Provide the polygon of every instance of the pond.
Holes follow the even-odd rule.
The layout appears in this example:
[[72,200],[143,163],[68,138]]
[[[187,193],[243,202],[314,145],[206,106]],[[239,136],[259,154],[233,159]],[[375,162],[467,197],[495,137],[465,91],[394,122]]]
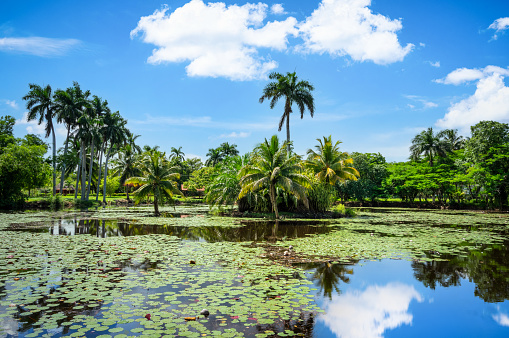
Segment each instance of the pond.
[[83,337],[174,336],[189,337],[212,336],[278,337],[293,336],[316,337],[350,337],[509,336],[509,218],[507,214],[436,211],[380,210],[359,211],[357,218],[321,221],[309,220],[274,222],[262,219],[251,220],[208,216],[207,207],[179,207],[164,209],[166,217],[151,217],[149,208],[116,208],[83,212],[33,212],[0,214],[0,337],[25,337],[62,336]]

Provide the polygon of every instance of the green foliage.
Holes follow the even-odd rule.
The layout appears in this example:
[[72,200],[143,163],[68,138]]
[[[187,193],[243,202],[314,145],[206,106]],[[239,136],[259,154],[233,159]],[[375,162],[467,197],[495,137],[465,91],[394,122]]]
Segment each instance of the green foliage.
[[303,202],[306,208],[308,207],[308,200],[306,196],[306,188],[309,184],[308,178],[302,173],[303,169],[299,161],[297,156],[289,156],[287,149],[287,143],[280,144],[278,137],[274,135],[269,142],[267,139],[256,148],[253,155],[253,163],[244,166],[241,170],[240,175],[241,175],[240,184],[242,188],[239,195],[239,199],[245,196],[250,192],[256,192],[264,189],[268,189],[273,211],[277,220],[279,218],[276,188],[280,189],[295,197]]
[[509,143],[509,124],[492,121],[482,121],[471,127],[471,138],[465,143],[465,156],[467,160],[473,163],[479,162],[485,159],[484,155],[488,153],[489,149],[504,144]]
[[239,196],[241,190],[239,172],[246,163],[247,158],[245,157],[236,156],[228,159],[221,163],[214,169],[207,167],[203,168],[204,173],[206,168],[213,169],[209,171],[212,175],[208,178],[210,183],[206,185],[205,200],[209,205],[221,208],[224,206],[229,206],[233,207]]
[[55,196],[51,196],[49,197],[49,201],[50,209],[55,211],[58,210],[62,209],[64,205],[62,198],[60,194],[56,194]]
[[[106,194],[107,196],[111,197],[114,193],[118,191],[121,186],[120,179],[121,181],[121,177],[117,176],[110,175],[107,177]],[[100,185],[100,190],[102,191],[104,187],[103,186],[103,182],[101,182]]]
[[443,157],[451,150],[447,142],[442,138],[441,134],[435,134],[431,127],[426,130],[415,136],[412,141],[412,145],[410,148],[411,155],[411,159],[415,161],[419,160],[421,155],[424,154],[425,158],[427,158],[431,167],[434,165],[434,159],[438,156]]
[[308,177],[310,184],[309,188],[307,190],[307,195],[309,203],[309,207],[310,211],[317,212],[324,212],[328,210],[333,204],[336,200],[336,193],[334,187],[328,183],[322,182],[315,176],[313,172],[307,171],[306,174]]
[[8,115],[0,117],[0,153],[4,152],[3,151],[2,149],[8,145],[14,143],[15,140],[13,134],[13,128],[15,124],[15,118],[11,116]]
[[208,186],[212,183],[212,176],[215,172],[214,168],[208,167],[204,167],[193,172],[192,172],[191,176],[188,181],[184,182],[184,188],[194,192],[198,189],[203,189]]
[[227,142],[223,142],[219,147],[215,148],[210,148],[206,156],[208,157],[205,163],[205,165],[213,167],[230,157],[234,157],[239,155],[239,151],[237,149],[237,144],[230,144]]

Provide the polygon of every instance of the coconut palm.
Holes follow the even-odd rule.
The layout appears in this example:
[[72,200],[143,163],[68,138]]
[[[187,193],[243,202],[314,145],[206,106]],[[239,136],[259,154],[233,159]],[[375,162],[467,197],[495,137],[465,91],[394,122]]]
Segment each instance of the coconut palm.
[[171,148],[169,157],[171,161],[172,160],[174,159],[178,162],[183,162],[185,159],[185,154],[181,149],[183,148],[181,147],[178,148],[172,147]]
[[445,156],[449,149],[448,145],[439,135],[434,133],[431,127],[426,130],[415,136],[412,142],[412,146],[410,147],[411,157],[412,160],[418,160],[422,154],[428,158],[430,166],[432,167],[434,163],[434,158],[437,156]]
[[52,89],[50,85],[46,85],[44,88],[36,84],[29,84],[30,92],[21,99],[27,101],[26,105],[27,111],[28,109],[27,121],[35,120],[38,119],[38,125],[45,123],[44,129],[46,138],[52,135],[52,139],[53,147],[52,145],[53,183],[53,197],[56,193],[56,138],[54,128],[53,119],[55,116],[55,105],[52,94]]
[[132,177],[126,180],[126,183],[133,183],[141,185],[133,194],[137,203],[143,199],[150,195],[154,195],[154,212],[157,217],[159,214],[159,203],[167,200],[172,201],[173,195],[177,194],[182,195],[182,192],[178,189],[176,181],[180,175],[173,172],[174,168],[169,168],[164,161],[164,157],[159,153],[148,153],[145,158],[140,164],[140,169],[143,174],[141,177]]
[[449,147],[450,150],[458,150],[463,148],[465,143],[465,139],[460,135],[458,134],[458,130],[456,129],[446,129],[444,130],[443,130],[438,133],[438,137],[443,139]]
[[227,142],[225,142],[221,144],[219,148],[225,158],[239,155],[239,151],[237,149],[237,145],[235,144],[231,144],[231,145]]
[[[139,156],[136,152],[136,149],[132,145],[128,143],[120,149],[118,153],[118,157],[113,163],[114,176],[120,176],[120,184],[125,185],[127,178],[141,176],[142,173],[138,167]],[[129,187],[130,186],[126,185],[126,197],[128,201],[130,200],[129,191]]]
[[307,152],[308,158],[305,164],[312,169],[318,179],[322,182],[328,183],[331,185],[335,185],[337,181],[344,182],[347,180],[356,180],[360,176],[358,171],[351,166],[353,163],[353,159],[346,153],[339,150],[340,141],[337,141],[333,144],[331,136],[327,137],[323,137],[323,142],[320,138],[316,140],[320,143],[315,147],[316,151],[309,149]]
[[215,148],[210,148],[208,151],[208,153],[206,155],[208,158],[205,163],[206,166],[214,166],[221,162],[223,159],[224,158],[222,153],[220,149],[219,148],[213,149]]
[[212,182],[206,189],[205,201],[210,205],[215,205],[220,207],[224,205],[228,205],[233,206],[237,199],[241,190],[239,172],[242,168],[242,167],[248,163],[249,157],[247,156],[236,156],[225,159],[225,161],[220,164],[220,167],[213,178]]
[[299,81],[296,72],[290,73],[289,72],[285,75],[274,72],[269,75],[269,79],[276,80],[267,84],[263,90],[263,94],[260,98],[258,102],[263,103],[265,99],[270,100],[270,107],[272,110],[280,98],[285,98],[285,106],[283,114],[280,119],[278,131],[281,131],[283,125],[286,120],[287,142],[287,152],[289,157],[291,150],[289,122],[292,106],[295,103],[298,107],[302,120],[306,107],[309,111],[312,118],[314,114],[314,99],[311,93],[314,89],[314,86],[307,81],[303,80]]
[[[88,98],[91,92],[87,91],[82,91],[78,83],[74,82],[72,87],[68,88],[65,90],[57,90],[54,95],[57,118],[57,122],[65,124],[67,131],[66,141],[65,139],[63,156],[65,159],[68,151],[68,145],[72,130],[76,127],[78,118],[83,114],[85,109],[89,106],[89,102]],[[65,162],[63,162],[61,168],[60,191],[62,191],[64,182],[65,174],[67,170]]]
[[241,187],[241,191],[238,198],[240,199],[248,193],[257,191],[266,188],[268,189],[273,211],[277,220],[279,218],[276,195],[276,188],[280,189],[302,200],[307,208],[308,202],[305,192],[309,182],[308,178],[302,173],[303,169],[298,160],[297,155],[289,156],[287,142],[280,144],[278,137],[274,135],[269,142],[267,139],[262,143],[256,147],[254,153],[253,164],[244,166],[240,172],[241,178],[240,183]]

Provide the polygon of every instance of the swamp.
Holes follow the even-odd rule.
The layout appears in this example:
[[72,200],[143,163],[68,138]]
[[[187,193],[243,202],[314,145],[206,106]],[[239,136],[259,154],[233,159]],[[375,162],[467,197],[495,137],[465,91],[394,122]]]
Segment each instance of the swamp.
[[192,337],[211,336],[234,337],[391,337],[474,336],[508,337],[509,330],[509,214],[441,210],[377,209],[357,209],[357,217],[321,220],[285,219],[280,221],[212,216],[207,205],[162,207],[160,217],[154,217],[151,207],[113,207],[84,211],[69,210],[56,212],[42,211],[0,213],[0,337],[164,337]]

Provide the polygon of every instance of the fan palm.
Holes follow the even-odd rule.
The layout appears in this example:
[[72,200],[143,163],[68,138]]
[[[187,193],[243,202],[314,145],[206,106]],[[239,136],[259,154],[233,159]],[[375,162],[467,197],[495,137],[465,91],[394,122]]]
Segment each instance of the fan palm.
[[287,141],[280,145],[278,137],[274,135],[269,142],[267,139],[255,148],[253,164],[244,166],[240,172],[241,178],[240,183],[241,187],[241,191],[238,198],[240,199],[248,193],[257,191],[266,188],[268,189],[273,211],[277,220],[279,216],[276,197],[276,187],[302,200],[307,208],[308,202],[305,192],[309,182],[308,178],[302,173],[303,169],[298,160],[296,155],[290,157],[287,152]]
[[52,94],[52,89],[50,85],[46,85],[44,88],[36,84],[29,84],[30,92],[22,98],[27,101],[26,105],[27,111],[28,109],[27,121],[35,120],[38,119],[38,125],[45,123],[44,129],[46,138],[52,135],[52,154],[53,176],[53,195],[56,195],[56,138],[54,129],[53,118],[55,115],[55,105]]
[[412,146],[410,147],[411,157],[412,160],[418,160],[422,153],[428,158],[430,166],[433,167],[434,161],[435,156],[445,156],[449,149],[448,145],[439,135],[434,133],[431,127],[426,130],[415,136],[412,142]]
[[133,194],[137,203],[143,199],[150,195],[154,195],[154,212],[157,217],[159,214],[159,203],[164,201],[173,199],[173,195],[177,194],[182,195],[182,192],[178,189],[176,181],[180,175],[177,173],[172,172],[173,168],[168,168],[164,162],[164,157],[159,153],[148,154],[140,164],[140,169],[143,173],[143,177],[132,177],[126,180],[126,183],[131,183],[142,184]]
[[320,181],[334,185],[337,181],[344,182],[347,180],[356,180],[360,176],[358,171],[351,166],[353,163],[353,159],[346,153],[339,150],[340,141],[337,141],[333,144],[331,136],[327,137],[323,137],[323,142],[320,138],[316,140],[320,143],[315,147],[316,151],[310,149],[307,151],[308,159],[305,163],[308,167],[312,169],[316,176]]
[[286,120],[287,142],[286,141],[288,157],[290,154],[290,138],[289,119],[292,112],[292,105],[295,103],[298,107],[302,120],[306,107],[309,111],[312,118],[314,114],[314,99],[311,93],[314,89],[314,86],[307,81],[303,80],[299,81],[296,72],[290,73],[289,72],[285,75],[274,72],[269,75],[269,79],[276,80],[267,84],[263,90],[263,94],[260,98],[258,102],[263,103],[265,99],[270,100],[270,107],[272,110],[280,98],[285,98],[285,105],[284,112],[280,119],[278,131],[281,131],[283,125]]

